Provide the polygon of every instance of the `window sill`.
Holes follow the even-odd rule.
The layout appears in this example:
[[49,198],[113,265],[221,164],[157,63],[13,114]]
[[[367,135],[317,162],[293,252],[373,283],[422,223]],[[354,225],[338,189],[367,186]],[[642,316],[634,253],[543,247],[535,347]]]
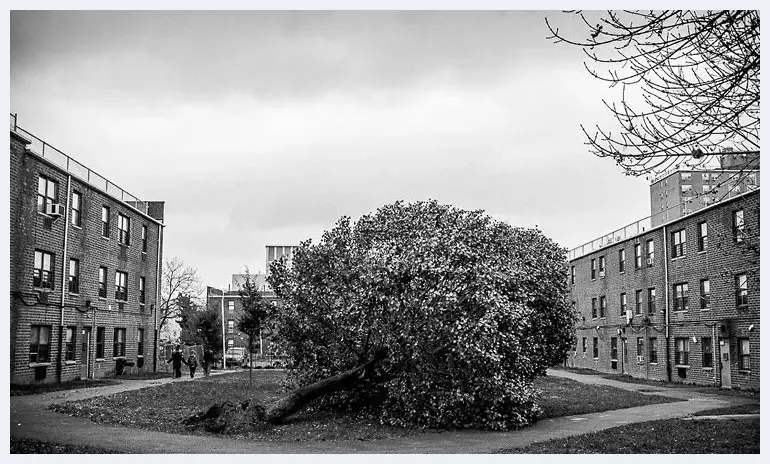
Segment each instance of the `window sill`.
[[146,251],[142,251],[141,253],[142,255],[146,255],[148,253]]
[[595,361],[599,361],[599,359],[600,358],[596,357],[591,358]]
[[110,241],[110,237],[104,236],[102,234],[101,238],[107,241]]
[[41,363],[29,363],[29,367],[31,368],[44,367],[48,367],[52,366],[52,363],[48,362],[43,362]]
[[100,301],[106,301],[106,296],[99,296],[96,298]]
[[82,230],[82,227],[74,224],[71,224],[72,228],[78,230]]
[[671,262],[683,259],[687,256],[686,255],[681,255],[683,256],[672,257],[670,260]]
[[707,371],[712,371],[715,369],[712,367],[702,367],[702,370]]
[[707,249],[703,249],[705,250],[698,251],[697,254],[705,254],[707,251]]
[[66,361],[65,360],[65,365],[72,365],[76,364],[76,361],[70,360]]
[[80,294],[76,292],[68,292],[68,294],[69,296],[78,297],[80,296]]
[[649,365],[653,366],[657,366],[658,364],[658,362],[650,362]]
[[125,356],[118,356],[116,357],[112,357],[112,360],[115,361],[119,359],[127,360]]
[[751,374],[752,371],[748,370],[738,370],[738,373],[741,374]]
[[119,241],[118,245],[125,248],[130,248],[130,244],[127,244],[120,242]]
[[684,310],[675,310],[672,312],[679,313],[685,313],[689,311],[690,310],[686,309]]
[[689,369],[692,367],[689,365],[674,365],[675,368],[682,368]]
[[700,310],[701,312],[705,311],[709,311],[712,309],[709,307],[707,308],[700,308]]
[[143,360],[144,356],[145,355],[137,355],[137,358],[142,358]]
[[106,360],[103,358],[96,358],[95,361],[98,362],[103,362]]

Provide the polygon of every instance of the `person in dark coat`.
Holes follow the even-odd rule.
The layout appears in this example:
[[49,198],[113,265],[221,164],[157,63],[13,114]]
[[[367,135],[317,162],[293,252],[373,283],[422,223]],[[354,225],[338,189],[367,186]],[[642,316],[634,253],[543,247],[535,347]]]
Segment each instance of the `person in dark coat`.
[[190,354],[186,362],[189,368],[191,378],[194,378],[195,371],[197,367],[198,363],[196,359],[195,352],[191,350]]
[[202,361],[202,365],[204,372],[204,376],[209,376],[209,372],[212,365],[214,363],[213,354],[208,348],[204,348],[203,358]]
[[181,346],[177,345],[176,349],[171,358],[166,363],[172,363],[172,367],[174,370],[174,378],[181,378],[181,367],[182,363],[187,364],[187,362],[185,361],[181,351]]

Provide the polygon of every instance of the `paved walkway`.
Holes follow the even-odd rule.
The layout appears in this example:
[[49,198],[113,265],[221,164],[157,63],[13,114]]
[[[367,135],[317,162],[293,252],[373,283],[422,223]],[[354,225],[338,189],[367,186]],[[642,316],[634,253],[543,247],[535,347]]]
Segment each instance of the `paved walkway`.
[[584,375],[550,369],[547,374],[557,377],[565,377],[585,383],[606,385],[645,394],[653,394],[682,399],[687,401],[652,405],[581,415],[541,420],[531,427],[509,432],[489,432],[474,430],[465,430],[434,433],[430,432],[404,438],[364,441],[326,442],[258,441],[202,436],[171,434],[95,423],[87,419],[68,416],[45,409],[52,403],[72,401],[160,385],[172,381],[190,381],[190,378],[124,381],[116,385],[25,396],[11,397],[10,413],[11,425],[11,437],[36,439],[56,443],[89,446],[127,453],[161,454],[166,453],[218,454],[233,453],[251,454],[270,453],[284,454],[299,453],[376,453],[380,454],[403,453],[487,453],[548,440],[593,432],[630,423],[689,416],[697,412],[713,408],[758,402],[752,398],[701,393],[689,388],[670,388],[613,381],[594,375]]

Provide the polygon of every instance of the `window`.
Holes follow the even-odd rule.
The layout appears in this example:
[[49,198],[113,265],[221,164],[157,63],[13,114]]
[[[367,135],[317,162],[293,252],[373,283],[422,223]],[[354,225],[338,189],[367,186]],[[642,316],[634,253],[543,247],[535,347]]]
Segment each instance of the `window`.
[[125,357],[125,336],[126,328],[114,328],[113,349],[113,357]]
[[748,338],[738,338],[739,358],[739,370],[750,370],[750,344]]
[[76,259],[70,259],[69,263],[68,284],[68,292],[76,294],[80,293],[79,292],[79,261]]
[[96,338],[96,359],[103,359],[104,357],[105,332],[105,327],[97,327]]
[[102,206],[102,237],[110,237],[110,208],[106,206]]
[[98,275],[98,296],[103,298],[107,297],[107,267],[100,267]]
[[65,333],[64,344],[65,342],[65,361],[75,361],[75,327],[67,327]]
[[642,313],[643,298],[641,290],[636,290],[635,293],[636,301],[635,314],[637,315],[641,315]]
[[604,277],[605,275],[605,258],[604,256],[600,256],[599,259],[599,273],[600,277]]
[[745,237],[745,232],[744,213],[743,209],[733,212],[733,237],[735,241],[739,243],[744,241]]
[[683,196],[688,194],[692,194],[693,190],[693,188],[691,184],[682,184],[681,187],[681,193]]
[[81,212],[82,194],[74,190],[72,195],[71,216],[71,221],[72,225],[77,227],[81,227],[82,223]]
[[31,327],[30,344],[30,363],[45,363],[50,362],[49,351],[51,326],[32,325]]
[[680,173],[680,179],[683,181],[689,181],[691,178],[692,173]]
[[709,279],[701,279],[700,282],[700,309],[710,309],[710,283]]
[[686,255],[686,230],[682,229],[671,234],[672,240],[672,258],[675,258]]
[[597,300],[596,298],[592,298],[592,318],[596,318],[598,314],[597,313]]
[[606,297],[601,295],[600,300],[600,317],[604,318],[605,316],[606,318]]
[[37,212],[46,213],[48,206],[54,204],[58,204],[58,182],[42,175],[39,178],[37,198]]
[[702,193],[706,194],[710,192],[713,186],[705,184],[703,185],[702,186]]
[[641,268],[642,257],[641,248],[641,244],[635,244],[634,246],[635,262],[635,268],[637,269]]
[[145,253],[147,252],[147,227],[146,225],[142,225],[141,233],[142,247],[142,252]]
[[594,337],[593,340],[593,358],[598,360],[599,356],[598,338]]
[[648,314],[651,315],[655,314],[656,310],[656,295],[655,288],[648,288],[648,293],[647,291],[648,299]]
[[702,222],[698,224],[698,252],[706,251],[708,247],[708,228],[706,222]]
[[144,355],[144,329],[142,328],[138,328],[137,331],[137,356],[139,357]]
[[228,333],[234,333],[234,320],[230,319],[227,324],[228,326]]
[[620,251],[619,249],[619,272],[622,273],[625,271],[625,249],[621,249]]
[[232,301],[228,301],[228,310],[229,312],[233,312],[234,310],[234,301],[230,300]]
[[594,280],[595,280],[596,276],[596,261],[595,259],[591,259],[591,279]]
[[141,276],[139,280],[139,300],[140,304],[144,304],[145,302],[145,277]]
[[647,249],[647,263],[648,267],[653,265],[654,261],[654,256],[655,252],[654,245],[654,241],[649,239],[646,243]]
[[54,258],[53,254],[39,250],[35,250],[34,255],[33,284],[34,287],[47,288],[54,289],[54,273],[53,268],[54,262]]
[[116,285],[115,299],[117,300],[128,301],[127,289],[128,273],[120,271],[116,271],[115,283]]
[[689,365],[689,338],[675,338],[675,365]]
[[119,241],[120,244],[130,245],[130,218],[122,214],[118,214]]
[[228,347],[233,347],[234,345],[234,340],[232,339],[228,339],[227,342]]
[[674,284],[674,311],[686,311],[689,309],[687,292],[688,294],[688,284],[686,283]]
[[611,360],[617,360],[618,349],[617,348],[617,338],[612,336],[611,341]]
[[657,338],[652,336],[649,340],[649,363],[657,363]]
[[621,317],[626,315],[627,307],[627,300],[626,293],[621,293],[620,296],[620,313]]
[[740,308],[744,308],[748,306],[748,289],[747,276],[744,272],[744,274],[738,274],[735,278],[736,306]]
[[588,338],[584,337],[582,339],[582,352],[585,353],[587,352],[587,339]]
[[645,355],[644,344],[644,338],[642,337],[637,337],[636,350],[637,356],[643,356]]
[[575,266],[571,266],[570,280],[572,285],[576,284],[575,283]]
[[702,359],[702,368],[713,368],[713,352],[712,337],[704,337],[701,339]]

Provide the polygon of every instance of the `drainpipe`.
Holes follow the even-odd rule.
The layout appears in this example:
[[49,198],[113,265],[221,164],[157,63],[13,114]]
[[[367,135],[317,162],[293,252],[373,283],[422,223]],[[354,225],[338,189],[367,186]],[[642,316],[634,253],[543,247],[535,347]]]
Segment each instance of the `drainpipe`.
[[57,383],[61,383],[62,373],[63,368],[62,359],[63,349],[62,351],[64,323],[64,308],[66,288],[66,279],[68,274],[67,269],[68,262],[67,257],[67,251],[68,239],[70,206],[71,186],[71,175],[68,175],[67,182],[67,197],[64,219],[65,219],[64,238],[62,257],[62,277],[60,311],[60,320],[58,340]]
[[158,343],[159,336],[158,329],[158,321],[157,314],[160,298],[160,294],[162,282],[162,277],[161,273],[162,269],[161,264],[162,254],[161,250],[162,244],[162,237],[164,225],[159,223],[158,228],[157,260],[156,271],[156,295],[154,307],[153,321],[154,325],[153,372],[157,372],[157,365]]
[[223,351],[223,370],[226,370],[226,337],[225,326],[224,305],[225,293],[222,289],[221,306],[222,328],[223,339],[222,343]]
[[671,381],[671,342],[671,336],[669,326],[671,314],[670,316],[668,297],[668,228],[663,226],[663,295],[665,299],[664,307],[666,324],[666,377],[670,383]]
[[712,361],[714,369],[712,371],[714,374],[714,386],[720,386],[717,379],[721,377],[721,354],[718,350],[718,341],[716,337],[716,323],[712,328]]

